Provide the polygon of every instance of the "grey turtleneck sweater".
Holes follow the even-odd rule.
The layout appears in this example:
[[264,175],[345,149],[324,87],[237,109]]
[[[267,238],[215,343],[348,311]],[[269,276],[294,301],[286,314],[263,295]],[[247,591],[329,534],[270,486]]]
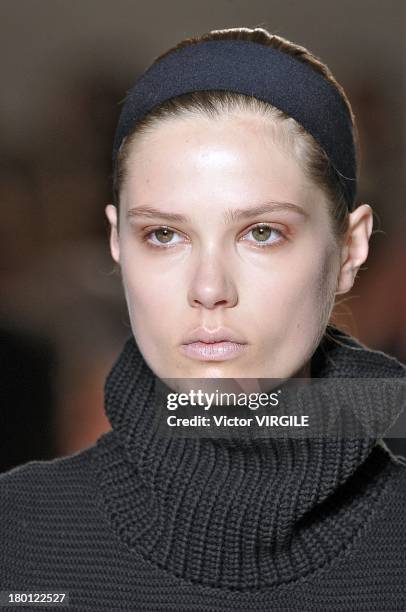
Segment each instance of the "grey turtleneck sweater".
[[[253,440],[232,444],[220,439],[176,439],[157,435],[153,376],[133,338],[129,339],[106,380],[105,409],[113,430],[101,436],[95,445],[78,453],[52,461],[31,462],[0,476],[0,590],[35,592],[69,592],[71,610],[198,611],[365,611],[406,610],[406,461],[391,454],[382,442],[365,438]],[[384,353],[370,350],[332,326],[312,359],[312,376],[323,378],[405,379],[406,367]]]

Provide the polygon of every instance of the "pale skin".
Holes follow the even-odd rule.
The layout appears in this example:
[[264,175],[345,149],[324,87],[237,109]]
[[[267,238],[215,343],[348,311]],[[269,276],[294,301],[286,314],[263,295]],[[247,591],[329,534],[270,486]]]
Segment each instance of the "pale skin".
[[[107,204],[105,211],[111,228],[110,243],[111,255],[120,267],[133,335],[148,365],[160,378],[288,378],[292,376],[308,377],[310,360],[328,323],[335,296],[350,291],[360,266],[366,261],[373,221],[370,205],[361,204],[350,215],[348,232],[343,243],[337,243],[332,232],[325,194],[306,177],[299,162],[277,136],[277,129],[260,115],[239,111],[213,119],[197,115],[161,120],[149,133],[138,136],[132,147],[128,163],[128,173],[120,195],[120,219],[115,205]],[[200,325],[211,330],[225,325],[238,333],[248,343],[243,353],[228,361],[198,361],[182,354],[179,348],[186,334]],[[162,215],[171,213],[186,217],[168,219]],[[244,209],[245,216],[236,217]]]

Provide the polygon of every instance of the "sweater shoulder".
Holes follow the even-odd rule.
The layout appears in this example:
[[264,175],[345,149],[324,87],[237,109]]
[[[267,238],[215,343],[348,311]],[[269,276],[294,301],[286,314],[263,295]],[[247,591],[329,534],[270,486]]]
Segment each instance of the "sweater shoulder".
[[80,500],[81,504],[88,497],[91,480],[91,465],[95,446],[91,446],[73,454],[50,460],[34,460],[6,471],[0,475],[0,542],[12,534],[18,532],[41,515],[50,516],[59,512],[61,508],[73,508]]
[[[74,475],[76,479],[80,473],[86,470],[91,461],[95,446],[91,446],[72,454],[48,460],[33,460],[8,470],[0,474],[0,492],[4,493],[13,491],[14,489],[20,493],[27,492],[34,489],[38,494],[37,486],[43,483],[48,483],[48,489],[51,484],[48,479],[69,478],[69,475]],[[52,484],[52,488],[58,483],[53,479]]]
[[97,514],[96,495],[97,488],[95,482],[93,461],[96,444],[73,454],[50,460],[31,461],[8,471],[0,475],[0,584],[32,586],[35,577],[34,574],[42,568],[42,575],[45,581],[50,565],[56,570],[58,566],[62,576],[65,568],[67,551],[79,556],[91,547],[95,525],[100,525]]

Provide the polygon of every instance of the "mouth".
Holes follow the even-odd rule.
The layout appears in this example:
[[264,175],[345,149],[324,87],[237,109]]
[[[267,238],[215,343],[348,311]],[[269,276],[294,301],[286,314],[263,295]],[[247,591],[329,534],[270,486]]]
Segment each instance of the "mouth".
[[180,345],[180,349],[182,353],[193,359],[204,361],[222,361],[235,358],[242,354],[247,349],[247,344],[226,340],[222,341],[212,342],[196,341]]

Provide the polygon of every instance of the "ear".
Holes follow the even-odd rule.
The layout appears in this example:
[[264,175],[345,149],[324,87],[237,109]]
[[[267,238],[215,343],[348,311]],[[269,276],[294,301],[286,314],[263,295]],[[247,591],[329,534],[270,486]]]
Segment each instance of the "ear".
[[105,208],[105,213],[109,222],[111,227],[110,232],[110,249],[113,260],[117,263],[121,262],[120,261],[120,249],[117,224],[118,222],[117,207],[109,203]]
[[371,207],[366,204],[362,204],[353,211],[349,216],[349,226],[343,246],[341,248],[341,262],[339,275],[337,281],[336,294],[346,293],[352,288],[358,271],[367,258],[369,249],[369,239],[371,235],[373,226],[373,213]]

